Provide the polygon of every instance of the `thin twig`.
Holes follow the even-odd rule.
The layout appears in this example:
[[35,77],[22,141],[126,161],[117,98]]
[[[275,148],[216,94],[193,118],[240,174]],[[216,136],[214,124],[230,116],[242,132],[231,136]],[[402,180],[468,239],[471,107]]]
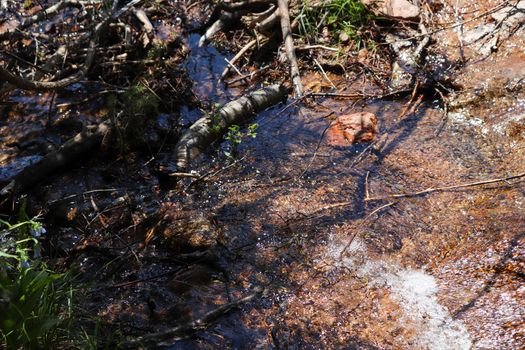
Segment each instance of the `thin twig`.
[[[299,179],[303,177],[306,174],[313,163],[317,155],[317,153],[319,149],[324,138],[325,134],[332,125],[334,121],[333,119],[329,124],[323,131],[317,145],[313,155],[309,163],[305,169],[301,174],[299,177]],[[330,112],[330,113],[322,118],[326,118],[334,114],[334,112]]]
[[169,174],[170,177],[174,177],[189,178],[200,178],[201,176],[200,174],[196,173],[175,172],[174,172]]
[[321,65],[318,61],[318,60],[314,58],[314,61],[320,70],[324,78],[331,84],[333,88],[337,91],[338,89],[330,79],[327,75],[325,71]]
[[223,305],[207,313],[202,317],[186,324],[163,331],[144,335],[127,341],[122,344],[126,348],[135,348],[139,345],[142,345],[146,343],[156,343],[179,336],[188,335],[202,329],[204,329],[221,316],[227,313],[234,308],[239,306],[252,300],[262,292],[262,290],[256,290],[256,292],[245,297]]
[[406,114],[412,103],[416,95],[419,84],[419,81],[416,81],[416,82],[413,89],[411,97],[409,101],[405,107],[403,109],[401,113],[398,117],[398,119],[402,119]]
[[224,80],[224,79],[229,73],[230,69],[230,65],[233,67],[238,60],[243,57],[244,54],[252,47],[258,42],[254,39],[246,44],[230,61],[226,61],[228,62],[228,66],[224,69],[219,80],[220,81]]
[[431,193],[451,190],[472,187],[488,184],[496,183],[501,182],[506,182],[510,180],[519,179],[525,177],[525,173],[521,173],[521,174],[500,178],[485,180],[462,184],[431,188],[428,188],[420,191],[407,193],[400,193],[394,194],[387,196],[382,196],[365,198],[365,201],[376,201],[396,198],[400,198],[413,197]]

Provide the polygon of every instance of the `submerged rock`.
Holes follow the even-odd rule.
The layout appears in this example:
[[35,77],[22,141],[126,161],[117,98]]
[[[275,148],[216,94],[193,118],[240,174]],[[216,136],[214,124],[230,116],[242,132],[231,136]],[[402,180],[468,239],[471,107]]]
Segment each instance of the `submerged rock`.
[[339,116],[328,131],[328,143],[333,146],[345,146],[358,143],[367,142],[374,140],[375,136],[378,132],[377,119],[374,114],[367,112],[359,112],[361,113],[356,113]]

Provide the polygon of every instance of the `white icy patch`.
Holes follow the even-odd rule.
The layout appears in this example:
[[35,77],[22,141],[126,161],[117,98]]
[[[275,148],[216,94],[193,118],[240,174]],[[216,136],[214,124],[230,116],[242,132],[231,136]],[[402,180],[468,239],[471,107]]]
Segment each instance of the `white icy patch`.
[[[453,320],[447,309],[438,303],[437,296],[438,286],[433,276],[422,270],[406,269],[394,262],[373,260],[368,256],[366,244],[360,238],[355,238],[347,248],[348,242],[341,241],[333,237],[329,243],[323,260],[327,258],[332,260],[335,266],[343,266],[355,270],[358,276],[367,278],[370,284],[380,286],[385,286],[390,290],[392,299],[396,301],[404,311],[404,318],[416,327],[418,331],[414,348],[433,350],[457,350],[470,349],[472,345],[471,338],[465,326],[459,320]],[[344,249],[345,253],[341,256]]]

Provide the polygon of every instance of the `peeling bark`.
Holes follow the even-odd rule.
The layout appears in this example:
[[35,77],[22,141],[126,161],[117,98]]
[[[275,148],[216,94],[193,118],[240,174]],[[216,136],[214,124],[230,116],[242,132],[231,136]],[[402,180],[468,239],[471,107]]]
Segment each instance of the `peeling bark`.
[[255,114],[265,109],[285,100],[289,90],[284,85],[273,85],[268,87],[255,91],[234,101],[232,101],[223,106],[216,117],[210,115],[201,118],[190,127],[181,138],[176,146],[177,167],[181,169],[187,168],[191,160],[195,158],[203,151],[226,132],[230,126],[243,123]]

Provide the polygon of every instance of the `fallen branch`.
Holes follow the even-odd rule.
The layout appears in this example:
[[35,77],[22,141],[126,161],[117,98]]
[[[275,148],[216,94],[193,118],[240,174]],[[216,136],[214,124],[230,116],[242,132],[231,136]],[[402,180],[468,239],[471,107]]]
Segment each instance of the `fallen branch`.
[[221,9],[228,12],[233,12],[237,11],[242,10],[256,11],[258,8],[267,6],[276,2],[275,0],[243,0],[245,1],[227,2],[220,2],[219,7]]
[[[84,63],[77,72],[67,77],[57,81],[47,82],[37,81],[23,78],[16,75],[1,67],[0,68],[0,81],[3,80],[18,88],[26,90],[53,90],[60,89],[79,81],[87,74],[93,63],[95,58],[96,48],[100,35],[109,23],[119,17],[133,6],[143,0],[132,0],[123,7],[117,10],[107,17],[101,22],[96,25],[90,40],[87,54]],[[36,21],[40,20],[51,13],[55,13],[65,6],[71,3],[77,4],[82,2],[72,0],[66,0],[56,5],[58,10],[52,7],[32,17],[33,19],[27,20],[22,25],[22,29]],[[2,36],[6,33],[0,33],[0,40],[2,40]],[[53,12],[49,10],[53,8]]]
[[103,122],[96,127],[82,132],[77,135],[63,144],[59,149],[48,154],[38,162],[27,167],[18,174],[0,191],[0,195],[3,196],[17,192],[30,187],[41,181],[46,179],[58,169],[78,159],[82,155],[94,148],[99,146],[105,135],[110,131],[110,127],[107,123]]
[[18,76],[1,67],[0,68],[0,80],[4,80],[18,88],[26,90],[54,90],[63,88],[71,84],[79,81],[86,75],[94,61],[95,53],[95,48],[98,41],[98,37],[104,26],[105,22],[98,24],[96,31],[95,29],[94,38],[90,41],[89,50],[83,65],[78,71],[70,76],[54,82],[44,82],[26,79]]
[[288,0],[278,0],[278,6],[281,24],[281,29],[288,61],[290,65],[290,70],[291,80],[294,87],[296,98],[301,98],[303,94],[303,89],[301,81],[300,74],[295,53],[290,22],[289,12],[288,5]]
[[122,344],[124,348],[135,348],[138,346],[148,344],[152,345],[155,344],[159,346],[164,344],[158,344],[161,342],[168,340],[174,341],[183,336],[187,336],[200,330],[206,329],[209,325],[215,321],[221,316],[227,313],[237,307],[252,300],[260,294],[263,290],[256,290],[256,292],[245,297],[223,305],[207,313],[202,317],[186,324],[163,331],[142,336],[127,341]]
[[93,5],[98,5],[102,3],[102,1],[90,1],[68,0],[63,0],[39,12],[34,15],[27,18],[20,24],[14,28],[5,31],[0,33],[0,41],[8,39],[13,35],[15,35],[26,29],[32,25],[50,17],[55,16],[60,11],[65,8],[70,7],[82,8],[86,6]]
[[240,11],[232,13],[228,12],[221,15],[219,19],[212,24],[201,37],[198,44],[199,47],[203,47],[209,42],[211,38],[224,29],[228,26],[237,21],[241,18],[243,13],[242,14]]
[[254,39],[246,44],[229,62],[230,63],[223,71],[219,80],[220,81],[224,80],[225,77],[229,74],[230,70],[230,64],[235,65],[236,62],[252,47],[256,44],[257,44],[257,40]]
[[154,36],[154,28],[145,11],[144,11],[140,9],[134,9],[133,12],[135,16],[141,23],[143,27],[145,33],[141,36],[142,38],[142,44],[145,49],[149,44],[150,44],[152,39]]
[[243,123],[250,117],[263,110],[285,100],[289,90],[284,85],[273,85],[268,87],[255,91],[234,101],[230,102],[223,106],[217,115],[209,115],[201,118],[197,121],[186,131],[177,144],[175,153],[177,158],[177,165],[178,169],[186,169],[192,159],[196,158],[199,154],[222,136],[227,131],[230,126]]
[[495,183],[502,182],[506,182],[510,180],[519,179],[525,177],[525,172],[520,174],[506,177],[480,181],[470,183],[455,185],[432,188],[428,188],[420,191],[408,193],[403,193],[393,194],[388,196],[374,197],[368,197],[363,200],[367,201],[375,201],[391,199],[400,198],[413,197],[431,193],[464,188],[473,187],[482,185]]
[[274,33],[275,28],[279,22],[280,18],[279,10],[277,8],[272,14],[255,25],[255,29],[256,31],[265,35],[269,37]]

